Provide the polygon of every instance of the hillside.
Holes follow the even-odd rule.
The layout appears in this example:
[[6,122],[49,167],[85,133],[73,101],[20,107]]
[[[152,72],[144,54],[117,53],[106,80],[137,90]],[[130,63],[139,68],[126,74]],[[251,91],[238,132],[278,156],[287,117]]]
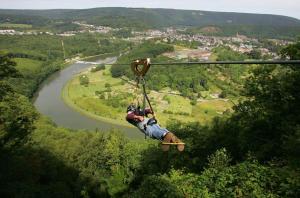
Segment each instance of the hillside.
[[[172,131],[186,143],[186,150],[180,154],[174,147],[167,153],[161,151],[156,140],[130,140],[114,130],[106,134],[102,132],[75,131],[55,126],[52,121],[38,114],[28,99],[16,92],[7,80],[18,76],[18,70],[25,69],[26,65],[16,68],[14,63],[6,54],[0,57],[0,91],[0,174],[1,182],[0,193],[1,197],[67,197],[161,197],[267,197],[300,197],[300,191],[299,154],[300,146],[299,142],[300,100],[299,90],[300,74],[298,67],[290,66],[275,66],[257,67],[248,77],[243,90],[244,95],[248,98],[234,107],[234,111],[228,118],[216,118],[209,126],[195,122],[184,124],[177,121],[170,122],[167,128]],[[295,59],[299,59],[300,42],[283,49],[284,54]],[[35,64],[37,68],[40,63],[36,61],[30,63],[26,64]]]
[[[238,31],[247,27],[249,32],[253,31],[258,35],[262,29],[275,35],[280,33],[284,35],[287,32],[292,32],[296,34],[300,32],[300,20],[291,17],[275,15],[263,14],[234,13],[230,12],[218,12],[206,11],[186,10],[164,9],[127,8],[94,8],[92,9],[68,10],[69,9],[55,10],[0,10],[0,23],[8,22],[13,23],[30,24],[36,27],[46,27],[58,28],[55,24],[64,22],[69,23],[75,20],[82,20],[95,25],[101,25],[115,27],[126,27],[142,29],[169,27],[171,26],[176,27],[194,27],[217,26],[226,32],[228,31],[228,26],[231,27]],[[73,25],[70,29],[75,29]]]
[[208,11],[186,10],[164,9],[129,8],[92,8],[94,9],[71,10],[66,9],[58,10],[0,10],[0,14],[3,16],[5,15],[13,17],[16,16],[37,16],[49,19],[67,19],[86,20],[92,22],[95,24],[101,24],[105,23],[105,19],[110,19],[111,24],[117,24],[120,18],[125,21],[133,23],[137,21],[140,23],[144,23],[148,26],[155,27],[178,26],[195,26],[218,25],[223,25],[227,24],[234,25],[244,25],[289,26],[300,26],[300,21],[295,18],[284,16],[264,14],[232,13],[234,12],[218,12]]
[[[0,10],[0,28],[17,28],[16,34],[0,35],[0,197],[34,197],[96,198],[100,197],[143,198],[164,197],[168,198],[229,197],[241,198],[246,197],[300,197],[300,64],[282,65],[211,65],[196,66],[152,65],[146,76],[147,91],[161,126],[172,132],[185,143],[185,151],[179,152],[173,145],[168,152],[162,152],[160,139],[130,139],[118,129],[102,129],[90,127],[91,122],[86,122],[81,129],[69,129],[38,111],[30,100],[45,78],[56,71],[81,58],[92,62],[87,57],[101,54],[105,57],[114,54],[120,54],[116,63],[129,63],[137,58],[150,57],[152,63],[187,61],[194,62],[203,57],[216,61],[267,60],[276,57],[300,61],[300,40],[296,42],[281,41],[273,39],[261,39],[255,36],[288,37],[295,40],[300,31],[299,20],[280,16],[242,14],[234,13],[213,13],[207,18],[208,12],[153,9],[99,8],[83,10]],[[127,104],[142,95],[140,90],[133,88],[134,75],[129,66],[97,65],[85,71],[77,61],[75,70],[66,70],[70,76],[76,74],[56,97],[63,97],[69,105],[91,117],[106,117],[119,124],[125,120]],[[85,20],[87,24],[111,25],[130,32],[136,28],[156,28],[148,32],[155,32],[158,28],[172,25],[180,27],[184,25],[191,26],[184,31],[187,39],[172,35],[179,40],[158,37],[146,40],[142,36],[138,43],[122,35],[96,33],[80,32],[71,36],[63,36],[58,33],[78,28],[73,20]],[[188,39],[200,31],[221,36],[238,32],[242,34],[233,37],[199,36],[199,41]],[[61,91],[47,82],[42,84],[50,88],[49,100],[54,100],[54,91]],[[56,116],[61,122],[66,116],[56,110]],[[63,109],[59,103],[44,109]],[[80,124],[77,118],[70,116],[72,125]],[[58,73],[62,78],[50,80],[65,84],[60,80],[65,76]],[[236,18],[227,20],[227,14]],[[131,131],[131,137],[140,132]],[[242,38],[251,34],[252,38]],[[247,52],[239,49],[252,49]],[[224,14],[222,19],[218,14]]]

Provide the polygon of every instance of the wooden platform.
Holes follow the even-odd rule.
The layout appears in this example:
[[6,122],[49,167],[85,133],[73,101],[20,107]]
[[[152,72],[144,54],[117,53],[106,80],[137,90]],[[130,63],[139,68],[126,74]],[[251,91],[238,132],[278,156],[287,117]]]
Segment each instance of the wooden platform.
[[174,143],[163,142],[160,144],[167,145],[184,145],[186,144],[182,142]]

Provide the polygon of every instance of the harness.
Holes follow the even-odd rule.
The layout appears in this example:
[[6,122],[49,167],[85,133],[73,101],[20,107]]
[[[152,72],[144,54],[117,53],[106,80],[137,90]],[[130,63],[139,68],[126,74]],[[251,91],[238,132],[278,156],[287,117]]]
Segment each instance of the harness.
[[[150,100],[147,94],[146,89],[146,82],[145,78],[144,78],[149,69],[151,65],[150,60],[150,58],[146,58],[148,59],[142,59],[134,60],[131,65],[131,68],[135,76],[136,85],[136,89],[137,91],[140,87],[141,84],[142,88],[142,92],[143,98],[142,107],[140,107],[139,101],[137,96],[137,106],[140,112],[140,109],[143,111],[138,113],[143,116],[147,116],[145,110],[146,106],[146,102],[147,102],[153,115],[153,117],[149,119],[147,123],[145,124],[144,125],[144,129],[146,132],[147,126],[148,125],[152,125],[157,123],[152,105],[151,106]],[[145,140],[146,138],[146,133],[145,135]]]

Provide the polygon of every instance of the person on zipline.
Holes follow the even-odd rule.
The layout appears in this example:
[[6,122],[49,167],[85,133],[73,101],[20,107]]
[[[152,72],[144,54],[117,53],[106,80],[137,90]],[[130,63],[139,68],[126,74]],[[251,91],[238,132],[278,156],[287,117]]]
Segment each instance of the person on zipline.
[[170,144],[174,144],[177,145],[177,149],[180,151],[184,151],[184,143],[183,143],[171,132],[164,128],[161,128],[154,117],[150,118],[146,117],[150,114],[154,115],[150,108],[145,108],[145,110],[135,106],[136,105],[132,104],[127,107],[127,114],[126,119],[128,122],[136,127],[147,136],[148,136],[153,139],[156,139],[162,141],[162,143],[167,145],[162,145],[162,149],[165,151],[169,150],[169,148]]

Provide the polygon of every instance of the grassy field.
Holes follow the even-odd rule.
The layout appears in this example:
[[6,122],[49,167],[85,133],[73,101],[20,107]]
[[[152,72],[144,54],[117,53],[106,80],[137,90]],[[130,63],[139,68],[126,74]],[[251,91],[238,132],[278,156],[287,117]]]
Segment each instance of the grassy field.
[[0,23],[0,28],[15,28],[28,29],[32,28],[32,25],[26,24],[20,24],[6,23]]
[[37,73],[39,70],[42,64],[42,61],[34,60],[26,58],[16,58],[12,59],[17,63],[17,69],[24,75],[28,75],[33,73]]
[[[85,114],[91,117],[123,125],[128,125],[125,119],[126,114],[125,114],[127,105],[138,100],[136,99],[142,100],[141,92],[136,89],[134,85],[126,79],[117,79],[111,77],[110,66],[106,66],[106,69],[101,71],[95,72],[86,71],[74,77],[65,87],[62,94],[65,102],[72,107]],[[231,112],[232,103],[229,101],[220,99],[198,100],[197,104],[193,106],[190,104],[190,100],[179,95],[178,93],[166,88],[158,92],[154,91],[150,91],[149,95],[158,119],[161,124],[164,125],[171,119],[179,120],[185,122],[198,121],[204,123],[210,122],[214,116],[222,116],[224,112]],[[79,79],[81,75],[85,75],[89,78],[89,82],[88,86],[81,85]]]

